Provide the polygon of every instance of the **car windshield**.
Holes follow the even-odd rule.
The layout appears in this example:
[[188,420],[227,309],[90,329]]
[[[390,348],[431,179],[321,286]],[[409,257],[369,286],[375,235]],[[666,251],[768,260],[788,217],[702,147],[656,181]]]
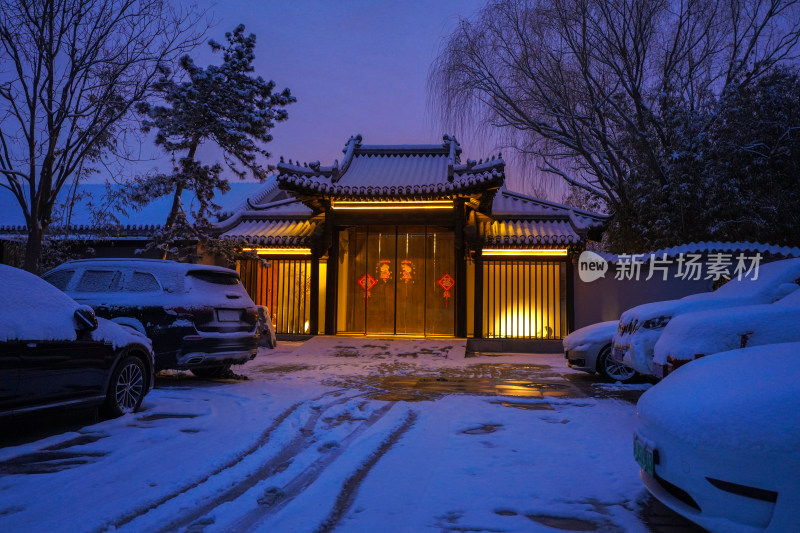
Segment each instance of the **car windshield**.
[[237,274],[208,270],[193,270],[186,273],[188,275],[206,282],[221,285],[236,285],[240,284],[240,280]]

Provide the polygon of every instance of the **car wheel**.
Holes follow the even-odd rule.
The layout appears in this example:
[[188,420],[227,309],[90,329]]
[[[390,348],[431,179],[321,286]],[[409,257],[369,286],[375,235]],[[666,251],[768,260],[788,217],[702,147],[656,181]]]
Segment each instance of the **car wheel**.
[[138,410],[143,400],[146,390],[145,377],[146,373],[144,363],[136,356],[127,356],[119,363],[112,374],[103,410],[105,415],[111,417],[117,417],[127,413],[132,413]]
[[208,379],[215,378],[219,378],[224,376],[228,373],[230,369],[230,365],[223,365],[219,366],[192,368],[191,371],[195,376],[202,378]]
[[596,369],[601,375],[610,380],[623,383],[631,381],[636,376],[636,371],[615,361],[611,356],[611,346],[607,345],[602,349],[598,355],[596,363]]

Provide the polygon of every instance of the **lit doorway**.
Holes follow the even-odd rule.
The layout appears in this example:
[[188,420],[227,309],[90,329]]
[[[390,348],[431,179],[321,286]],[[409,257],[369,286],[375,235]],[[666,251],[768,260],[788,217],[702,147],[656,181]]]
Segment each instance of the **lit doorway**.
[[428,336],[454,336],[455,275],[454,235],[452,230],[434,226],[361,226],[343,229],[339,232],[337,325],[337,332],[349,334]]

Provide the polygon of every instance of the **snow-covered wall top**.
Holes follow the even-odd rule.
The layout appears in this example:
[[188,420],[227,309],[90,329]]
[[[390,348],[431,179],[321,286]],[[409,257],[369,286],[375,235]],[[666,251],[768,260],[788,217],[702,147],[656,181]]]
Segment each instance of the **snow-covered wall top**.
[[[658,250],[644,254],[640,254],[643,261],[647,261],[651,257],[662,258],[665,253],[668,258],[672,258],[682,254],[697,253],[701,254],[716,253],[758,252],[764,255],[773,255],[787,257],[800,257],[800,248],[796,247],[782,246],[745,241],[735,242],[701,241]],[[605,260],[611,262],[617,262],[621,256],[617,254],[599,253]],[[626,259],[630,258],[629,254]]]

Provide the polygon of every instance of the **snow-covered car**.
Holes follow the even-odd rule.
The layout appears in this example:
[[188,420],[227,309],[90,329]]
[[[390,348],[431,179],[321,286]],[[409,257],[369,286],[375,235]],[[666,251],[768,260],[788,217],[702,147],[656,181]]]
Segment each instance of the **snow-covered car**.
[[800,288],[800,259],[788,259],[761,265],[756,274],[728,282],[713,292],[691,295],[680,299],[649,303],[632,308],[622,314],[617,332],[613,340],[612,358],[644,375],[656,375],[653,359],[655,345],[664,329],[673,318],[688,313],[716,309],[727,309],[744,306],[773,303]]
[[154,360],[149,340],[144,336],[102,318],[96,318],[91,308],[80,304],[33,274],[5,265],[0,265],[0,395],[0,416],[19,414],[44,409],[101,406],[105,416],[117,416],[136,411],[147,393],[153,388]]
[[641,476],[646,487],[656,498],[675,511],[710,531],[773,532],[800,531],[800,418],[796,409],[800,402],[800,342],[755,347],[720,353],[681,367],[643,395],[638,402],[638,423],[634,436],[634,456],[641,467]]
[[258,344],[258,316],[256,307],[244,288],[236,271],[219,267],[146,259],[88,259],[68,262],[46,273],[43,278],[79,302],[91,306],[97,315],[144,333],[152,340],[156,369],[188,369],[200,377],[212,377],[224,374],[232,364],[243,364],[256,356]]
[[258,318],[259,345],[272,349],[274,349],[277,345],[276,335],[272,318],[268,308],[262,305],[257,306]]
[[661,379],[680,366],[690,361],[709,355],[745,347],[800,341],[800,291],[796,291],[772,304],[746,306],[730,309],[695,312],[677,317],[666,326],[654,349],[654,374]]
[[619,321],[609,321],[595,324],[579,329],[565,337],[562,342],[568,366],[575,369],[591,373],[597,373],[612,381],[627,382],[634,378],[636,374],[634,370],[612,359],[611,355],[612,339],[619,325]]

